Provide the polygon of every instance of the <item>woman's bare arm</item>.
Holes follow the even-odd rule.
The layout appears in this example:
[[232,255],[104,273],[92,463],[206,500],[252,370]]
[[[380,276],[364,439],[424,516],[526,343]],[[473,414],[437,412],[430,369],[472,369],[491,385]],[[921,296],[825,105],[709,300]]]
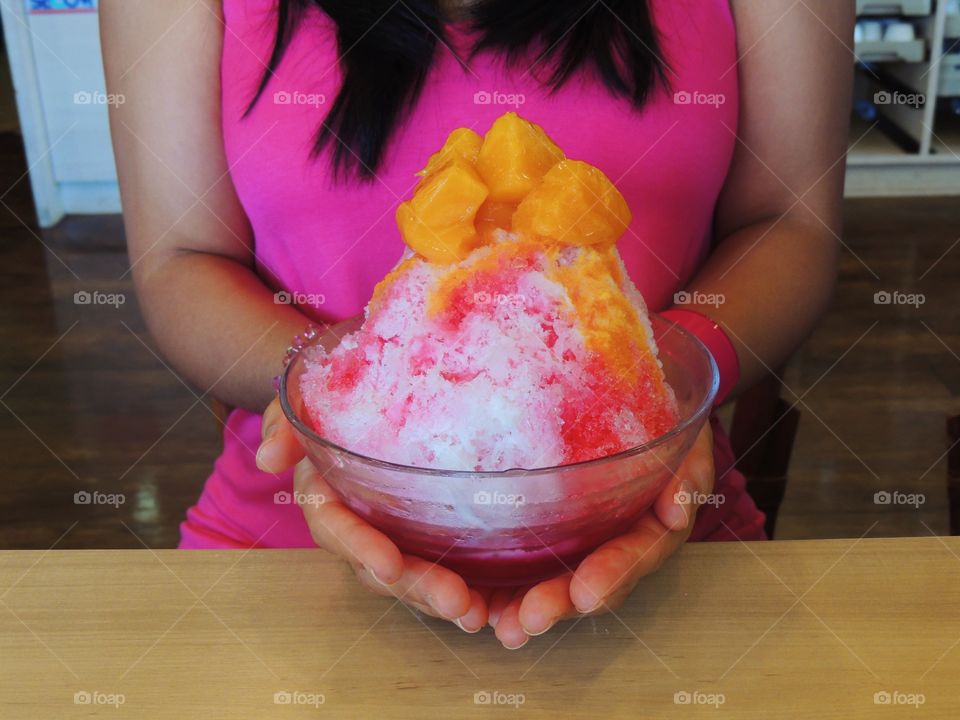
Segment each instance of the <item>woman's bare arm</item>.
[[223,145],[220,102],[220,59],[224,29],[219,0],[103,0],[100,11],[102,44],[108,90],[125,96],[125,103],[111,107],[110,119],[134,281],[147,324],[160,349],[175,369],[200,388],[229,404],[262,411],[274,394],[269,380],[278,371],[281,353],[293,335],[302,330],[308,320],[291,306],[274,304],[273,294],[254,272],[251,231],[232,184]]
[[779,367],[808,333],[827,306],[834,287],[840,235],[846,147],[852,90],[853,58],[845,43],[851,42],[854,17],[853,3],[811,0],[796,4],[788,0],[731,0],[739,38],[741,105],[737,150],[717,210],[716,229],[720,245],[693,281],[690,289],[725,296],[725,303],[716,308],[708,305],[696,308],[722,324],[735,344],[741,366],[740,390],[754,383],[770,368]]

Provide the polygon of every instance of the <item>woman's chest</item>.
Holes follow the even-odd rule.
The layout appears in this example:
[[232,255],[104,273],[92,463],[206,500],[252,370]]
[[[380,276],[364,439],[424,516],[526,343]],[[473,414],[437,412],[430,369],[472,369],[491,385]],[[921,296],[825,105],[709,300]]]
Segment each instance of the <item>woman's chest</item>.
[[535,65],[508,67],[486,54],[464,62],[454,56],[454,48],[466,58],[465,45],[441,46],[418,102],[394,132],[384,160],[371,182],[333,182],[329,153],[309,156],[316,132],[339,91],[342,79],[333,29],[324,17],[302,25],[257,105],[243,118],[271,47],[267,4],[254,2],[228,16],[222,73],[224,138],[232,176],[254,232],[258,259],[276,286],[340,298],[317,313],[337,316],[363,304],[375,283],[397,260],[403,247],[394,223],[395,207],[412,193],[416,172],[455,127],[469,127],[482,134],[503,112],[514,111],[540,125],[570,157],[584,160],[604,170],[626,198],[635,219],[618,244],[629,272],[653,307],[661,307],[699,265],[709,244],[714,206],[728,168],[735,141],[738,105],[735,38],[728,12],[721,2],[694,4],[680,12],[680,3],[658,13],[670,87],[659,87],[640,111],[610,93],[588,73],[582,73],[552,94],[539,83]]

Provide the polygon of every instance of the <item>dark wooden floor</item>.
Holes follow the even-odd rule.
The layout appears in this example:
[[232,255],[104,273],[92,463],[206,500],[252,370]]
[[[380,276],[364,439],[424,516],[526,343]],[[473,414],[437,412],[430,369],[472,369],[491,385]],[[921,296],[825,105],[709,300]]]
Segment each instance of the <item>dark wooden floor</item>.
[[[74,218],[41,235],[32,219],[28,180],[22,179],[2,200],[0,207],[0,254],[2,306],[0,313],[0,448],[8,463],[0,489],[0,548],[47,548],[66,532],[58,547],[169,547],[177,543],[179,521],[199,493],[221,442],[209,406],[201,402],[152,354],[128,276],[120,280],[128,266],[118,217]],[[17,136],[0,134],[0,157],[4,158],[0,188],[8,188],[25,170]],[[125,303],[119,307],[74,304],[75,292],[122,293]],[[126,502],[119,506],[74,504],[74,494],[83,491],[124,494]]]
[[[0,449],[7,465],[0,489],[0,548],[82,547],[169,547],[176,544],[180,518],[199,492],[221,442],[213,414],[152,353],[129,280],[120,224],[116,217],[72,218],[52,231],[38,232],[33,221],[27,179],[22,179],[0,198],[0,272],[3,276],[0,316]],[[802,418],[777,535],[786,538],[945,533],[947,529],[945,417],[960,414],[960,314],[957,290],[960,262],[960,199],[860,200],[847,202],[847,225],[840,287],[832,310],[790,365],[785,381],[802,400]],[[10,188],[25,170],[17,135],[0,135],[0,188]],[[875,305],[874,294],[881,290],[925,294],[922,307]],[[920,508],[876,504],[874,494],[882,490],[924,494]],[[75,304],[75,292],[121,293],[126,302],[119,307]],[[125,501],[121,506],[75,504],[76,492],[123,493]]]
[[[852,200],[846,202],[844,243],[839,287],[831,310],[791,363],[785,381],[803,397],[801,425],[791,465],[791,476],[778,525],[777,538],[794,538],[872,535],[919,535],[948,532],[946,418],[960,412],[960,198]],[[882,491],[925,495],[919,508],[876,504],[874,494]],[[874,304],[876,292],[923,294],[921,306]]]

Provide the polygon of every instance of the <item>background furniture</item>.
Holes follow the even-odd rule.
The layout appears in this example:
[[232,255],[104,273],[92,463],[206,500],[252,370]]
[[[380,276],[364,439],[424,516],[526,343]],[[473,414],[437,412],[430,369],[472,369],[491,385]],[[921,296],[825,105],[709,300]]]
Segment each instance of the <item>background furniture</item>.
[[101,58],[96,0],[12,0],[0,3],[6,49],[14,84],[21,131],[30,169],[30,178],[39,226],[52,227],[67,213],[118,213],[121,208],[108,122],[108,104]]
[[857,0],[857,13],[861,21],[906,22],[914,26],[916,40],[901,42],[860,42],[855,45],[857,71],[854,95],[855,112],[851,128],[846,192],[848,196],[916,195],[955,194],[960,190],[960,13],[947,12],[954,8],[945,0]]

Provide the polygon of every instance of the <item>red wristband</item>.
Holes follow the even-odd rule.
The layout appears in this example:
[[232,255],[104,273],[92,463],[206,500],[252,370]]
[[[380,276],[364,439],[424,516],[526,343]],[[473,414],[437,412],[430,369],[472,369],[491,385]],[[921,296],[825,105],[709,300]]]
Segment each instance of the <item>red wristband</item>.
[[717,364],[719,373],[719,388],[714,405],[719,405],[736,385],[740,375],[739,360],[732,342],[720,325],[710,318],[696,311],[677,308],[671,308],[661,313],[662,317],[676,323],[697,337],[707,348]]

